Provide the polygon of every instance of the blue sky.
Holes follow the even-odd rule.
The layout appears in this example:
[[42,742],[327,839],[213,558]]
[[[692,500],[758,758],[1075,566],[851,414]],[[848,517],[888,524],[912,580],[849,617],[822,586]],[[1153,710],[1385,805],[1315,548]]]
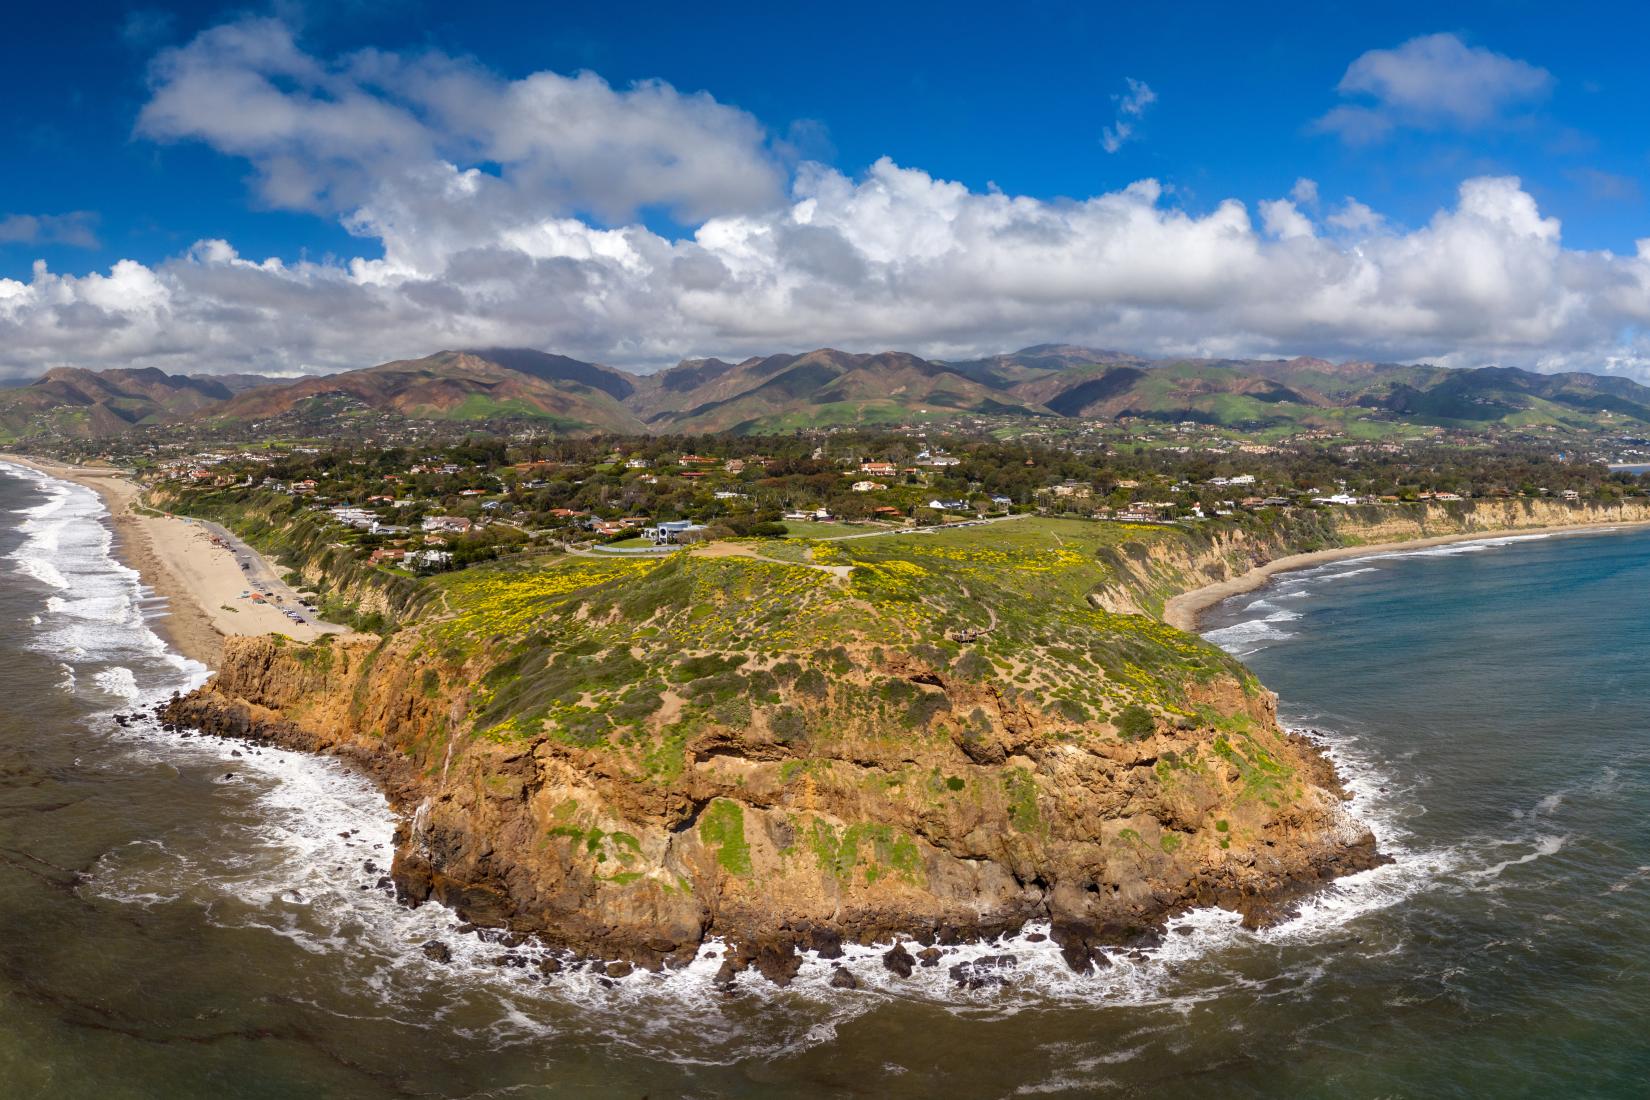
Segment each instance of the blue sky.
[[[410,3],[79,7],[67,27],[56,9],[12,11],[0,47],[0,281],[0,369],[15,373],[67,361],[324,370],[467,338],[497,337],[645,367],[681,356],[836,344],[906,346],[939,354],[1006,348],[1035,337],[1214,353],[1366,355],[1642,371],[1636,239],[1648,235],[1650,73],[1639,60],[1649,15],[1616,5],[1470,4],[906,5]],[[1038,233],[1069,238],[1069,251],[1037,257],[1036,268],[1115,266],[1107,277],[1044,281],[1013,248],[1012,211],[976,239],[934,183],[958,184],[982,210],[994,195],[1026,204]],[[569,131],[494,128],[487,115],[539,73],[569,79],[586,70],[616,99],[556,106]],[[1255,277],[1345,282],[1345,295],[1300,319],[1280,320],[1288,300],[1225,309],[1214,270],[1253,264]],[[263,132],[273,95],[285,106],[350,101],[362,106],[346,136],[317,111],[275,138]],[[338,305],[333,331],[298,332],[278,315],[316,293],[359,298],[357,313]],[[1068,208],[1154,180],[1148,225],[1135,208],[1075,226]],[[762,217],[790,227],[755,266],[715,219]],[[478,172],[480,190],[461,204],[431,199],[424,164]],[[636,256],[620,261],[591,239],[568,244],[557,218],[579,223],[578,235],[631,232]],[[853,279],[884,292],[847,317],[820,304]],[[1440,215],[1465,214],[1463,184],[1492,179],[1468,225],[1426,233]],[[478,292],[516,263],[533,290],[517,302]],[[437,68],[485,76],[460,109],[443,93]],[[1132,273],[1153,250],[1183,250],[1184,285],[1171,270]],[[920,175],[922,194],[873,170],[880,158]],[[1250,234],[1236,253],[1214,253],[1245,231],[1222,220],[1240,202]],[[669,85],[668,104],[626,95],[640,81]],[[921,270],[886,249],[892,236],[928,257]],[[981,298],[969,318],[954,308],[963,277]],[[686,138],[701,122],[710,127],[701,164]],[[617,151],[598,139],[645,119]],[[289,42],[279,63],[244,43]],[[1450,264],[1469,273],[1462,288],[1435,282]],[[921,278],[934,289],[882,307]],[[1510,226],[1513,253],[1484,238]],[[374,146],[376,118],[400,137]],[[954,237],[933,246],[935,216]]]

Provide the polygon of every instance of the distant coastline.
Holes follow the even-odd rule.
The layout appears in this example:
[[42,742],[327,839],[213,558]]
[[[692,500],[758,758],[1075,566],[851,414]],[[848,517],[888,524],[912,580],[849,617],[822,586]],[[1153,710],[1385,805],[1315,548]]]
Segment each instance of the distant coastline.
[[1456,543],[1489,541],[1525,535],[1577,534],[1650,527],[1650,521],[1605,521],[1592,523],[1513,528],[1499,531],[1477,531],[1416,539],[1344,547],[1285,556],[1258,566],[1236,577],[1206,585],[1172,597],[1164,605],[1163,620],[1178,629],[1196,633],[1201,615],[1225,600],[1263,587],[1276,574],[1310,568],[1332,562]]
[[306,641],[318,632],[294,628],[273,607],[237,601],[249,583],[231,553],[213,545],[201,526],[182,519],[141,512],[137,507],[142,488],[119,468],[100,469],[67,465],[46,459],[7,453],[0,459],[97,491],[108,511],[116,536],[114,551],[121,562],[138,572],[144,583],[167,602],[169,613],[152,625],[176,651],[215,670],[220,667],[225,637],[241,634],[262,634],[277,630]]

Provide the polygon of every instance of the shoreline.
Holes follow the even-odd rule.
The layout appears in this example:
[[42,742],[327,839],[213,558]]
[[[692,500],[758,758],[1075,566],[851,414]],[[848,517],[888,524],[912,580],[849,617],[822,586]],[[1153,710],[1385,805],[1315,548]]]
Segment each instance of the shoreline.
[[[301,641],[342,629],[328,624],[317,626],[293,624],[271,605],[246,602],[238,608],[231,603],[252,584],[233,551],[215,543],[211,532],[196,521],[137,511],[142,488],[124,470],[113,467],[102,469],[74,466],[42,458],[7,453],[0,457],[42,474],[94,490],[105,505],[115,538],[112,550],[118,561],[139,573],[141,582],[166,603],[166,613],[151,621],[151,627],[176,651],[216,672],[221,666],[225,639],[230,636],[281,633]],[[267,561],[259,556],[264,574],[274,575]]]
[[1383,543],[1375,543],[1288,555],[1257,566],[1237,576],[1178,594],[1165,602],[1162,620],[1174,628],[1196,634],[1202,615],[1224,600],[1262,588],[1277,574],[1311,568],[1337,561],[1458,543],[1487,541],[1512,537],[1594,533],[1616,530],[1650,528],[1650,521],[1604,521],[1604,522],[1516,528],[1461,533]]

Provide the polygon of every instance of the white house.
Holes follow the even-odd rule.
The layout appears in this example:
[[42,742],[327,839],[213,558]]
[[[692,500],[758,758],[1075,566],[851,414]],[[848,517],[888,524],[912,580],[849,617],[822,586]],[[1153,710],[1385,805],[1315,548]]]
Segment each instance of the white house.
[[682,535],[704,530],[705,526],[688,521],[665,521],[642,530],[642,536],[659,545],[673,544],[679,542]]

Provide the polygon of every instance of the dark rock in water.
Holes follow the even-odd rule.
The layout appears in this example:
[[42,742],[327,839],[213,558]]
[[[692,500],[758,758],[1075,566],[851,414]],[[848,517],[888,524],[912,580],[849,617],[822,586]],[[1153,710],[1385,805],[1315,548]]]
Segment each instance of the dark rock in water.
[[380,876],[375,885],[377,889],[389,891],[394,891],[394,884],[392,879],[388,876]]
[[854,990],[860,989],[862,984],[850,971],[844,968],[838,968],[833,973],[828,984],[832,988]]
[[433,940],[422,944],[422,953],[431,960],[443,964],[449,964],[452,959],[450,948],[442,942]]
[[226,772],[222,778],[225,780],[230,780],[234,778],[235,774],[236,773],[232,772]]
[[1092,959],[1094,952],[1088,943],[1078,938],[1067,939],[1062,943],[1058,936],[1055,941],[1060,943],[1062,959],[1072,971],[1082,974],[1090,973],[1093,968]]
[[1179,925],[1174,930],[1175,934],[1182,936],[1189,936],[1193,934],[1195,930],[1190,925]]
[[231,757],[239,758],[243,757],[243,753],[239,749],[231,751]]
[[942,953],[937,947],[928,947],[916,953],[916,957],[919,961],[919,965],[926,967],[936,966]]
[[1004,972],[1017,966],[1017,958],[1011,954],[985,956],[975,960],[956,964],[950,968],[949,974],[953,981],[967,989],[972,990],[1006,983]]
[[1026,941],[1034,943],[1045,942],[1048,938],[1044,933],[1031,933],[1026,936]]
[[373,860],[370,859],[363,862],[363,869],[365,873],[372,874],[376,874],[379,869]]
[[563,964],[559,959],[547,956],[541,959],[538,965],[541,973],[546,976],[553,975],[561,972],[563,968]]
[[821,928],[814,928],[809,930],[804,941],[806,946],[814,951],[823,959],[834,959],[841,958],[843,954],[842,945],[843,938],[841,933],[835,929]]
[[631,963],[623,961],[615,961],[608,964],[605,968],[605,972],[608,977],[616,979],[627,977],[633,972],[634,968]]
[[757,950],[753,963],[758,972],[776,985],[783,987],[788,985],[799,971],[803,961],[795,946],[790,944],[771,944],[765,944]]
[[479,926],[469,922],[465,922],[458,925],[454,932],[461,935],[476,932]]
[[498,942],[503,946],[514,949],[521,946],[527,942],[528,937],[522,934],[513,932],[503,935]]
[[526,968],[527,960],[522,956],[512,951],[498,956],[494,960],[495,965],[513,968]]
[[428,900],[433,891],[433,879],[432,870],[428,862],[420,859],[400,860],[400,866],[393,871],[392,876],[398,901],[415,908]]
[[724,960],[713,979],[713,984],[724,988],[732,985],[736,978],[743,968],[735,964],[734,960],[730,958]]
[[882,958],[883,964],[886,969],[903,978],[911,977],[916,961],[903,944],[896,944],[892,949],[884,954]]

